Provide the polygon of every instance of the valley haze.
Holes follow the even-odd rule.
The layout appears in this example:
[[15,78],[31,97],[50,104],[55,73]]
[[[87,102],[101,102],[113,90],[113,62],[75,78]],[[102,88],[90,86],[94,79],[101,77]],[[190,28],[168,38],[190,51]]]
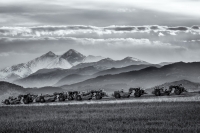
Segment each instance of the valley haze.
[[37,132],[41,133],[46,132],[84,132],[139,132],[137,133],[150,132],[156,133],[165,132],[200,132],[199,124],[200,120],[199,110],[200,92],[200,0],[103,0],[56,0],[52,1],[42,0],[0,0],[0,102],[0,131],[7,133],[24,132]]

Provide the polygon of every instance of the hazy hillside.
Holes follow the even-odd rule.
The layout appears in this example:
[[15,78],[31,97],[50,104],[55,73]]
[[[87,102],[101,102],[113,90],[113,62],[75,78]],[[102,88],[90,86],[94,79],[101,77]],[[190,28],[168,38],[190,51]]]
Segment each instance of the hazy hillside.
[[151,65],[131,65],[126,67],[118,68],[113,68],[101,71],[93,75],[96,76],[101,76],[110,74],[114,75],[112,74],[117,74],[125,72],[133,71],[137,71],[151,66],[160,67],[159,65],[155,65],[151,64],[153,65],[149,64]]
[[91,78],[95,76],[91,75],[85,75],[73,74],[68,76],[67,76],[58,81],[54,86],[58,86],[67,85],[65,84],[70,85],[75,83],[82,82],[83,81]]
[[59,87],[45,86],[46,87],[36,88],[30,89],[30,91],[29,92],[33,94],[53,94],[55,92],[62,92],[66,90],[63,90],[63,89]]
[[17,95],[27,93],[27,90],[25,89],[21,86],[20,86],[10,83],[2,81],[0,81],[0,101],[4,100],[4,99],[9,97],[10,96],[19,96]]
[[[95,88],[104,88],[108,90],[112,90],[121,89],[123,88],[123,86],[119,86],[119,84],[125,84],[124,87],[128,86],[129,87],[136,87],[140,86],[141,87],[148,88],[161,84],[168,82],[176,81],[184,79],[189,80],[193,82],[200,82],[200,78],[199,80],[200,74],[200,62],[188,63],[178,62],[180,63],[176,63],[164,66],[160,68],[153,67],[149,67],[138,71],[134,71],[123,73],[112,75],[99,76],[99,77],[92,79],[87,80],[83,82],[71,85],[66,85],[61,88],[68,89],[82,89],[84,90],[86,88],[90,89]],[[108,86],[109,84],[109,87],[105,87]]]
[[85,67],[92,66],[96,67],[109,68],[119,68],[128,66],[133,65],[149,64],[150,64],[150,63],[140,60],[136,58],[131,57],[127,57],[121,60],[113,60],[109,58],[106,58],[101,60],[97,62],[85,63],[81,63],[77,65],[72,67],[72,69],[82,68]]
[[44,70],[46,72],[42,72],[43,70],[40,70],[40,71],[33,74],[25,78],[18,80],[13,83],[15,83],[19,85],[21,85],[25,87],[38,87],[51,86],[55,84],[60,80],[65,77],[72,74],[90,75],[91,75],[95,73],[100,71],[100,70],[94,67],[90,66],[91,67],[87,67],[78,69],[57,69],[46,71],[48,70]]
[[117,74],[125,72],[140,70],[146,68],[150,66],[154,66],[161,67],[158,65],[131,65],[131,66],[119,68],[113,68],[101,71],[96,73],[92,75],[87,75],[73,74],[65,77],[58,81],[55,85],[56,86],[69,85],[84,81],[85,80],[92,78],[97,78],[95,77],[111,74]]

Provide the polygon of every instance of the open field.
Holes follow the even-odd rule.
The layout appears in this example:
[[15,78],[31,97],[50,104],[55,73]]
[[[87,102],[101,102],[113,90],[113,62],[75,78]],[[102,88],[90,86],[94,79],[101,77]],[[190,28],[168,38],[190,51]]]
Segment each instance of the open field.
[[59,133],[70,132],[112,132],[142,132],[140,133],[149,132],[155,133],[158,132],[184,132],[188,133],[195,132],[200,132],[200,106],[199,102],[155,102],[151,103],[138,103],[104,104],[90,104],[92,105],[85,104],[81,105],[55,106],[16,106],[0,107],[0,131],[4,133],[18,132],[23,133],[32,132],[37,133],[48,132],[55,132]]

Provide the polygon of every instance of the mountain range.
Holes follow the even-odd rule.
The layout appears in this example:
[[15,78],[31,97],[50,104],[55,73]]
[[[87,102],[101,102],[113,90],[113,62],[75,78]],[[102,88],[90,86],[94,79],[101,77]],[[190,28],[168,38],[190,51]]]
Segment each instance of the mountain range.
[[86,80],[82,82],[76,83],[75,84],[60,86],[64,89],[69,90],[84,90],[96,88],[103,88],[106,90],[118,90],[123,88],[136,87],[150,88],[154,86],[168,82],[171,82],[185,79],[194,82],[200,82],[200,62],[194,62],[190,63],[178,62],[179,63],[170,64],[159,68],[155,67],[149,67],[136,71],[125,72],[117,74],[111,75],[98,76],[98,77]]
[[116,68],[127,67],[125,66],[135,65],[150,64],[150,63],[140,60],[136,58],[131,57],[127,57],[121,60],[114,60],[110,58],[106,58],[96,62],[82,63],[81,63],[77,65],[72,67],[72,69],[74,69],[86,67],[90,66],[99,67],[106,69],[113,68],[113,67]]
[[[188,81],[187,84],[191,84],[200,82],[200,62],[193,62],[189,63],[179,62],[174,63],[170,62],[165,62],[158,64],[151,64],[145,61],[140,60],[136,58],[131,57],[127,57],[123,59],[119,60],[114,60],[110,58],[106,58],[99,56],[91,56],[93,55],[86,56],[76,51],[77,50],[70,49],[65,53],[61,55],[57,55],[52,52],[51,51],[35,59],[28,62],[8,67],[0,71],[0,80],[4,80],[9,81],[13,83],[18,86],[13,88],[20,88],[21,92],[43,92],[43,93],[55,91],[57,89],[58,91],[67,90],[75,90],[82,91],[94,89],[103,89],[109,92],[113,91],[132,87],[136,87],[151,88],[158,85],[162,85],[168,83],[172,83],[175,81]],[[196,85],[197,89],[200,88]],[[6,89],[10,90],[9,87]],[[1,82],[2,84],[6,82]],[[12,88],[12,84],[10,87]]]
[[41,69],[51,69],[58,68],[65,69],[69,69],[73,66],[79,63],[94,61],[98,61],[102,59],[103,59],[103,57],[97,56],[98,57],[94,56],[88,55],[90,56],[85,56],[75,50],[71,49],[62,55],[57,55],[52,52],[51,51],[45,54],[26,63],[23,63],[11,66],[12,67],[7,67],[4,69],[0,70],[0,80],[9,81],[11,82],[17,79],[23,78],[28,76],[31,74],[32,74]]

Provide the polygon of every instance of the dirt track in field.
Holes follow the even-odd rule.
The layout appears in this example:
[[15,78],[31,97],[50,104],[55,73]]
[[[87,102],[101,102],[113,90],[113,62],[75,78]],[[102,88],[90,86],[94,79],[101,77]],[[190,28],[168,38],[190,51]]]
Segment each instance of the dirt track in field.
[[[42,103],[35,103],[27,104],[9,105],[12,106],[47,106],[66,105],[75,105],[92,104],[106,104],[129,103],[139,103],[139,102],[143,103],[160,102],[197,102],[199,101],[200,103],[200,94],[196,93],[189,93],[180,95],[161,96],[157,97],[153,95],[145,95],[138,98],[136,98],[133,96],[129,97],[131,98],[126,98],[116,99],[112,97],[103,98],[102,100],[92,100],[74,101],[67,101],[67,100],[63,102],[57,102],[59,101],[54,102]],[[2,104],[0,106],[8,106]]]

